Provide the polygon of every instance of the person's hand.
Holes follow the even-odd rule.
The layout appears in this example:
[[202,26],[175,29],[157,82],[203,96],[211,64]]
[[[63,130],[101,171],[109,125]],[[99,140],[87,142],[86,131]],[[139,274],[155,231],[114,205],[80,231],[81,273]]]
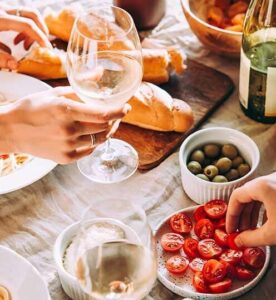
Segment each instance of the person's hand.
[[2,124],[6,124],[2,133],[0,127],[0,146],[2,143],[2,153],[5,144],[9,152],[19,152],[28,153],[40,157],[50,159],[59,163],[64,164],[70,163],[78,159],[91,153],[96,145],[92,145],[92,141],[91,134],[93,134],[97,144],[102,143],[106,140],[110,130],[110,122],[122,118],[130,109],[129,105],[122,106],[114,108],[96,108],[95,106],[74,101],[62,96],[73,92],[70,88],[57,88],[47,91],[29,96],[17,102],[1,115]]
[[[41,16],[38,11],[29,9],[7,9],[6,11],[2,10],[0,12],[0,31],[8,31],[10,30],[18,32],[18,34],[14,40],[14,44],[16,45],[23,41],[25,50],[27,50],[31,47],[34,42],[37,42],[40,46],[45,47],[52,47],[48,39],[48,30]],[[0,68],[7,68],[13,70],[17,69],[17,63],[15,58],[11,54],[11,50],[1,42],[0,47]]]
[[[276,243],[276,173],[255,179],[247,183],[233,192],[230,198],[226,219],[226,229],[228,233],[234,232],[238,229],[243,232],[236,237],[235,242],[238,247],[249,247],[269,245],[275,245]],[[259,228],[255,229],[258,221],[261,202],[264,206],[266,211],[267,221]]]

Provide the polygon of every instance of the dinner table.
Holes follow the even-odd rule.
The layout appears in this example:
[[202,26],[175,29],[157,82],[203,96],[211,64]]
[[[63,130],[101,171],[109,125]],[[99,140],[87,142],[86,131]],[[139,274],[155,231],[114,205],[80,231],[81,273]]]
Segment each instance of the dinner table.
[[[153,231],[165,217],[178,210],[195,204],[185,193],[182,186],[178,153],[178,149],[158,166],[151,170],[144,172],[137,171],[132,177],[120,183],[105,185],[98,184],[88,180],[80,173],[75,163],[67,165],[59,165],[45,177],[31,185],[11,193],[0,195],[0,241],[1,245],[11,248],[24,257],[36,267],[48,285],[52,300],[69,300],[62,289],[53,257],[53,246],[57,237],[66,227],[75,222],[79,221],[85,209],[96,201],[103,199],[133,201],[144,208]],[[161,42],[166,46],[177,45],[191,58],[226,74],[232,79],[235,85],[235,90],[231,95],[209,118],[202,127],[222,126],[237,129],[249,135],[258,145],[261,155],[261,161],[257,172],[258,176],[265,175],[276,171],[276,124],[269,125],[256,122],[245,116],[240,108],[238,95],[239,73],[239,59],[225,58],[210,52],[201,44],[189,28],[181,9],[180,0],[167,0],[167,7],[166,14],[155,29],[145,32],[141,32],[141,36]],[[267,272],[257,286],[238,299],[247,300],[276,299],[276,247],[271,247],[271,259]],[[67,0],[10,0],[9,5],[24,5],[38,8],[43,13],[47,8],[59,9],[75,1]],[[157,280],[147,300],[161,300],[184,299],[170,291]],[[84,5],[102,3],[110,3],[110,0],[84,0],[79,2]]]

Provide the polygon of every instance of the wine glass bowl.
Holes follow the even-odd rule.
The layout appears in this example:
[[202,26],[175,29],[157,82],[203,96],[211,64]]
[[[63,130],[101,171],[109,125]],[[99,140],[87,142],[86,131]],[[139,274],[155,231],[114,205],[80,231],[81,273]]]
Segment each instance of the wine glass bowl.
[[[131,98],[141,83],[143,70],[140,40],[131,16],[125,11],[119,8],[112,6],[93,8],[77,19],[73,28],[68,46],[67,57],[67,70],[69,82],[80,99],[97,107],[105,107],[105,109],[111,109],[115,107],[122,106]],[[121,181],[129,177],[136,171],[138,164],[138,157],[137,153],[131,146],[124,142],[117,140],[110,139],[105,145],[100,145],[90,156],[83,159],[78,162],[79,169],[85,176],[94,181],[102,183],[112,183]]]

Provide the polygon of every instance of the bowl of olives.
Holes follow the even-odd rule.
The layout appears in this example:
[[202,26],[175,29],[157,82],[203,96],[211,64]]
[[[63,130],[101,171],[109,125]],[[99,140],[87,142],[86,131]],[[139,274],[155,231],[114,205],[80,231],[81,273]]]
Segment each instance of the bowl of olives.
[[255,177],[256,172],[260,159],[259,149],[253,140],[243,133],[233,129],[221,127],[214,127],[197,131],[188,137],[181,146],[179,156],[181,170],[182,182],[183,187],[188,196],[197,203],[202,204],[214,199],[221,199],[228,200],[233,190]]

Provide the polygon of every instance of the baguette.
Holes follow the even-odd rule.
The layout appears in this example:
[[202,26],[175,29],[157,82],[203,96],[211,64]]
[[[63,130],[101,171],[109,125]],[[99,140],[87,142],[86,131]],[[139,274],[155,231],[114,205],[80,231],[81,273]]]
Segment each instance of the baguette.
[[181,100],[174,99],[164,90],[150,83],[143,82],[134,96],[127,102],[132,106],[132,110],[123,118],[123,122],[144,128],[159,131],[169,131],[184,132],[191,128],[194,121],[192,109],[187,103]]

